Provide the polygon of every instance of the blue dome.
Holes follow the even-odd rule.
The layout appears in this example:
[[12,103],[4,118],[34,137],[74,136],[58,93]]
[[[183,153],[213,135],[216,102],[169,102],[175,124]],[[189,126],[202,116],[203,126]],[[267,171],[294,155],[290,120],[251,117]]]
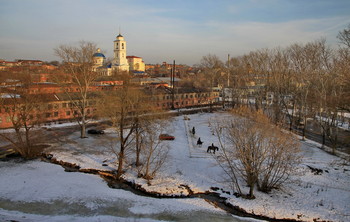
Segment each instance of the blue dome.
[[100,53],[95,53],[94,52],[93,57],[101,57],[105,58],[104,54]]

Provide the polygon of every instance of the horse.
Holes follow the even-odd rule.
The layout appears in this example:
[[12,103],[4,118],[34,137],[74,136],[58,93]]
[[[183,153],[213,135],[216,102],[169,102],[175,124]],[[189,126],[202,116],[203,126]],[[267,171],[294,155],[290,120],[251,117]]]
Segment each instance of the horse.
[[216,154],[214,153],[220,149],[216,146],[213,145],[213,144],[210,146],[208,146],[207,153],[210,152],[210,154],[212,150],[214,154]]
[[199,139],[197,141],[197,145],[200,146],[203,144],[203,143],[200,138],[199,136]]

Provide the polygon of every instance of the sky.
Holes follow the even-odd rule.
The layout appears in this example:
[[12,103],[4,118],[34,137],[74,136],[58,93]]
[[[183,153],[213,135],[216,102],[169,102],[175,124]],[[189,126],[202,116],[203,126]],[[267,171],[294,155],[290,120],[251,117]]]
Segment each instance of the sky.
[[36,59],[46,61],[60,60],[53,52],[60,45],[76,45],[82,40],[96,43],[108,59],[113,57],[113,42],[120,31],[127,42],[127,54],[142,57],[146,64],[156,64],[164,61],[170,63],[175,60],[177,64],[186,64],[191,65],[198,64],[201,58],[209,54],[216,55],[224,61],[229,53],[231,57],[240,56],[258,49],[265,48],[286,47],[294,43],[299,43],[303,44],[324,38],[333,48],[338,46],[337,34],[350,24],[350,0],[345,0],[0,0],[0,59],[11,61],[18,59]]

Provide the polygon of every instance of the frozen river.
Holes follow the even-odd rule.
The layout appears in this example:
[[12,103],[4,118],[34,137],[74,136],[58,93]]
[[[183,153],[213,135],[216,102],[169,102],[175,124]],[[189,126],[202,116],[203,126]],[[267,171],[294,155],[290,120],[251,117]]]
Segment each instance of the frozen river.
[[163,199],[140,196],[128,191],[109,188],[105,182],[99,176],[80,173],[70,173],[66,172],[60,166],[38,161],[31,161],[29,162],[0,162],[0,208],[0,221],[12,220],[21,222],[36,221],[248,221],[252,219],[244,218],[239,218],[226,213],[220,209],[216,208],[200,198],[187,198]]

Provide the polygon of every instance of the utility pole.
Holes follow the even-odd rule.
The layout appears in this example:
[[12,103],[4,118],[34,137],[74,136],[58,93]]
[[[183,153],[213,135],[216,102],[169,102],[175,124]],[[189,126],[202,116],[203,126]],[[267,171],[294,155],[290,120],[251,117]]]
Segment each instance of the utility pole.
[[175,59],[173,62],[173,66],[171,70],[171,79],[172,91],[171,89],[172,97],[172,102],[171,109],[174,110],[175,108],[174,104],[175,98]]
[[222,97],[223,109],[225,109],[226,96],[225,93],[225,88],[229,88],[230,82],[230,74],[229,76],[230,70],[230,54],[228,54],[227,67],[227,86],[225,87],[223,82],[222,94]]
[[230,86],[230,54],[228,54],[227,57],[227,88],[231,87]]

